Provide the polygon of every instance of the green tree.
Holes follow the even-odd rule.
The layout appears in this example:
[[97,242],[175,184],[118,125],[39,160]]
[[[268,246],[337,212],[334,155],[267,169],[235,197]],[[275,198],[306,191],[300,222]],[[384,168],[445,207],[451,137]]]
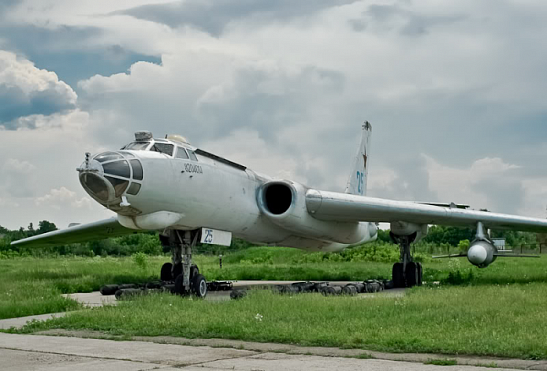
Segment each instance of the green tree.
[[39,229],[37,230],[37,234],[40,234],[49,232],[57,230],[57,228],[55,224],[50,222],[46,220],[43,220],[39,222]]

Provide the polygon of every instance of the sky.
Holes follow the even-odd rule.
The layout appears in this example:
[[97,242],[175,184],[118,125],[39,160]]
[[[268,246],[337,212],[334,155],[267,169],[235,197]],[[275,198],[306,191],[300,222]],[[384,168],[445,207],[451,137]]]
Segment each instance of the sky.
[[315,188],[336,191],[344,189],[358,145],[362,123],[367,119],[373,126],[369,162],[368,195],[393,199],[466,203],[474,208],[543,218],[547,216],[547,68],[547,2],[540,0],[419,0],[382,1],[196,0],[172,1],[146,0],[0,0],[0,225],[13,229],[47,219],[62,228],[73,222],[86,223],[114,215],[89,198],[79,184],[76,170],[87,152],[95,153],[119,148],[132,141],[135,130],[151,130],[157,137],[181,133],[194,145],[271,176],[292,179]]

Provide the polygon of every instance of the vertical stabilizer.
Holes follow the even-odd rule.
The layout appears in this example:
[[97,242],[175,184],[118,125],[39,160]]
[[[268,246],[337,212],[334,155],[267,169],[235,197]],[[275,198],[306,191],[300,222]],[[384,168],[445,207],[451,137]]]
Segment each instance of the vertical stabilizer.
[[346,187],[345,193],[359,195],[366,195],[368,172],[367,166],[370,147],[369,146],[369,142],[372,130],[371,124],[367,121],[362,126],[362,137],[358,152],[353,161],[352,169]]

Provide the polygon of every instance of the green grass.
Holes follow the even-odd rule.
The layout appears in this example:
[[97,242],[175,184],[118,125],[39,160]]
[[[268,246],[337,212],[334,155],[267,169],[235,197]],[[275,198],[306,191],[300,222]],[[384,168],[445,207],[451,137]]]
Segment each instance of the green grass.
[[428,361],[423,364],[427,364],[443,366],[452,366],[457,365],[457,361],[454,359],[429,359]]
[[[540,259],[500,259],[484,270],[471,266],[463,259],[428,260],[424,264],[424,280],[444,282],[440,287],[434,285],[411,289],[406,297],[397,299],[381,297],[370,299],[351,297],[325,297],[318,295],[279,296],[266,292],[254,292],[245,299],[226,302],[210,302],[165,295],[150,296],[122,302],[118,307],[108,307],[76,312],[69,316],[44,323],[34,323],[25,328],[25,332],[54,328],[99,330],[109,334],[129,337],[133,335],[166,335],[194,338],[222,338],[399,352],[432,352],[436,353],[505,356],[547,360],[547,256]],[[157,277],[161,265],[170,259],[165,256],[138,258],[21,258],[0,260],[0,319],[79,309],[78,303],[60,297],[61,293],[97,291],[103,284],[143,282]],[[253,248],[224,256],[222,270],[218,266],[218,258],[213,256],[195,256],[195,260],[208,280],[221,279],[235,280],[250,279],[300,280],[361,280],[369,278],[390,278],[392,263],[371,261],[340,261],[340,256],[325,254],[307,254],[298,250],[279,248]],[[450,273],[459,277],[458,285],[447,284]],[[257,321],[257,314],[264,317]]]
[[[77,303],[60,297],[61,293],[91,292],[106,284],[143,282],[158,277],[161,265],[170,259],[166,256],[150,257],[140,256],[137,260],[130,258],[85,258],[77,257],[0,259],[0,319],[72,310],[79,307]],[[217,256],[195,256],[195,261],[208,280],[342,280],[355,281],[374,278],[390,278],[392,262],[358,261],[362,259],[374,259],[384,255],[351,254],[351,261],[339,261],[344,257],[339,254],[307,253],[296,249],[258,247],[226,255],[223,260],[223,269],[219,268]],[[432,260],[424,262],[424,280],[429,282],[436,281],[447,281],[451,271],[459,274],[459,284],[485,286],[496,284],[508,284],[538,282],[547,282],[547,255],[539,259],[499,259],[487,269],[479,269],[470,265],[463,259],[448,259]]]
[[329,346],[395,352],[424,352],[547,359],[547,312],[545,308],[546,284],[531,283],[525,285],[477,286],[433,288],[414,288],[403,298],[378,297],[372,300],[355,297],[324,297],[318,294],[305,294],[293,296],[276,295],[266,291],[256,291],[240,301],[212,302],[168,295],[155,295],[122,302],[116,307],[106,307],[77,312],[65,317],[27,326],[25,332],[55,328],[102,331],[112,335],[171,336],[193,338],[221,338],[296,344],[311,346]]
[[78,303],[72,300],[62,298],[60,294],[78,292],[90,292],[98,289],[105,284],[116,282],[124,282],[131,283],[144,281],[158,271],[161,264],[166,258],[153,258],[147,270],[142,270],[129,258],[19,258],[0,260],[0,319],[59,312],[76,309],[80,307]]

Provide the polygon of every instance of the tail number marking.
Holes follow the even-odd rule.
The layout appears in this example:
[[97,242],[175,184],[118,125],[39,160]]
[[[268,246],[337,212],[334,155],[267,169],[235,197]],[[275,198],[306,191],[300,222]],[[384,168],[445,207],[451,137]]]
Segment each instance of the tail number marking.
[[364,191],[363,187],[364,181],[364,173],[357,171],[357,184],[358,190],[357,188],[358,193],[362,195]]

